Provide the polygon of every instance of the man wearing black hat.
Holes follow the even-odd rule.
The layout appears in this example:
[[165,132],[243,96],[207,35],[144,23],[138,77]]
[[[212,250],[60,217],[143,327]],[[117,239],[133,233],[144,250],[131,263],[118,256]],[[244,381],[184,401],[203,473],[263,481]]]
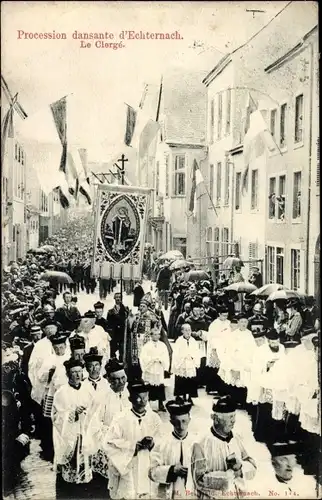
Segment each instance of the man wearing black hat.
[[131,406],[129,399],[129,392],[126,387],[127,377],[125,372],[124,365],[115,358],[111,358],[105,368],[106,372],[105,376],[109,384],[109,390],[105,402],[104,422],[104,426],[109,427],[115,415],[123,411]]
[[109,330],[109,328],[107,320],[103,317],[104,311],[104,305],[103,303],[99,301],[94,304],[94,310],[96,318],[96,323],[94,324],[101,326],[104,330],[106,332],[110,331]]
[[[89,445],[94,442],[92,434],[94,427],[91,423],[93,418],[91,410],[92,404],[92,398],[88,390],[82,386],[83,368],[83,364],[79,361],[71,359],[64,363],[68,379],[68,383],[62,386],[54,395],[53,408],[53,436],[55,457],[54,462],[57,467],[58,472],[56,484],[56,499],[77,498],[82,498],[84,494],[84,484],[88,484],[93,479],[91,467],[90,457],[95,450]],[[88,446],[83,446],[86,441]]]
[[124,410],[121,414],[115,416],[111,424],[110,430],[103,440],[102,446],[109,459],[109,491],[111,499],[129,498],[151,498],[151,491],[152,485],[148,475],[150,464],[150,454],[154,446],[154,440],[160,436],[161,419],[148,405],[148,398],[149,388],[141,379],[128,386],[132,408]]
[[236,416],[236,407],[231,398],[228,396],[219,399],[213,406],[213,412],[212,417],[213,423],[211,429],[207,433],[199,442],[194,444],[192,454],[192,474],[195,487],[199,498],[205,499],[210,498],[224,498],[232,492],[238,499],[243,492],[249,491],[246,485],[246,481],[252,480],[256,472],[256,466],[254,461],[248,454],[243,445],[241,438],[232,432],[234,427]]
[[303,323],[302,317],[299,311],[300,307],[299,301],[296,299],[290,299],[287,305],[288,323],[285,330],[286,340],[299,341],[301,336],[302,323]]
[[97,403],[103,403],[107,393],[109,389],[107,380],[101,376],[102,366],[102,362],[103,356],[99,354],[96,347],[91,347],[88,353],[85,354],[83,358],[88,375],[83,384],[90,392]]
[[191,459],[192,447],[195,441],[195,436],[190,436],[188,429],[191,418],[190,413],[192,405],[179,397],[176,400],[170,401],[165,405],[170,415],[170,421],[173,427],[173,431],[170,437],[164,436],[156,443],[154,458],[151,463],[151,467],[149,473],[151,480],[159,484],[159,498],[169,498],[173,499],[191,497],[194,489],[191,474]]
[[74,331],[78,324],[79,318],[80,320],[81,315],[77,307],[71,304],[72,295],[69,291],[63,292],[64,303],[62,307],[57,308],[55,314],[55,318],[61,323],[64,330],[67,331]]

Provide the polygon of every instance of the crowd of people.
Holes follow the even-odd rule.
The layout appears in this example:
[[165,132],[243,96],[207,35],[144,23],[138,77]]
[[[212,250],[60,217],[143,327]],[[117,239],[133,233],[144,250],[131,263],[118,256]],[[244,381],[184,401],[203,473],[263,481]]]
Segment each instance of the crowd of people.
[[[103,300],[117,285],[109,282],[106,288],[100,287],[100,297],[85,314],[78,309],[78,292],[94,293],[98,284],[90,276],[91,251],[89,221],[77,221],[45,243],[56,247],[51,253],[34,252],[3,270],[2,333],[2,392],[5,495],[13,490],[20,462],[29,454],[30,439],[40,439],[42,459],[52,462],[56,477],[56,497],[61,499],[100,498],[124,499],[143,498],[184,498],[265,497],[271,489],[277,493],[315,498],[314,488],[307,480],[312,476],[319,483],[320,442],[318,361],[320,341],[320,315],[312,297],[275,301],[264,301],[252,295],[241,297],[224,289],[225,283],[213,281],[210,274],[193,282],[189,280],[189,268],[169,273],[169,262],[164,261],[155,274],[156,292],[145,293],[141,283],[136,283],[133,292],[133,307],[124,306],[122,293],[114,292],[114,306],[106,312]],[[241,409],[249,414],[255,439],[267,445],[271,458],[274,483],[250,486],[259,471],[257,456],[250,456],[243,438],[234,432],[236,416]],[[198,396],[204,390],[214,398],[208,428],[190,432]],[[70,284],[50,276],[50,271],[67,272],[74,280]],[[295,482],[295,455],[303,470],[301,492],[299,481]],[[170,306],[170,316],[167,322],[162,306],[166,291]],[[239,279],[239,268],[232,270],[231,279]],[[174,378],[173,394],[169,394],[169,381]],[[57,296],[64,303],[57,308]],[[41,274],[48,271],[46,280]]]

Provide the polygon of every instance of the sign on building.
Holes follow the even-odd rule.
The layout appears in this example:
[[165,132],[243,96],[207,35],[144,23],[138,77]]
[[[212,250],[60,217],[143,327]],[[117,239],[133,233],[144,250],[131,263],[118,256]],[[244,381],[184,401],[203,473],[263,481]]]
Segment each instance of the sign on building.
[[92,277],[108,279],[140,279],[141,277],[144,249],[148,205],[151,189],[133,186],[117,185],[98,185],[97,197],[98,195],[95,223],[94,252],[92,266]]

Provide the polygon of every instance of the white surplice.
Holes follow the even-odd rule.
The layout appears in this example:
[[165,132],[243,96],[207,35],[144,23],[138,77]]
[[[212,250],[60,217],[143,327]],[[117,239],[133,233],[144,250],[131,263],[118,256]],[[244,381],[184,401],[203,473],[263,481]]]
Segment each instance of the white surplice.
[[170,360],[168,350],[166,346],[163,342],[159,341],[155,342],[150,340],[142,347],[140,355],[140,363],[142,370],[142,377],[145,382],[152,385],[157,386],[164,384],[164,371],[169,371],[170,364]]
[[[54,456],[54,463],[55,467],[60,466],[62,471],[62,477],[66,482],[79,483],[88,483],[92,478],[92,473],[90,465],[90,457],[95,451],[95,434],[99,432],[100,426],[98,415],[93,409],[93,400],[89,390],[83,384],[77,390],[68,383],[62,387],[55,393],[52,412],[53,428]],[[83,406],[87,409],[85,413],[76,416],[75,411],[78,406]]]
[[207,339],[208,340],[207,347],[207,352],[206,365],[213,368],[219,368],[220,364],[220,360],[223,355],[225,349],[227,336],[231,333],[230,322],[228,319],[223,321],[218,318],[211,323],[208,330]]
[[[164,436],[157,442],[152,454],[149,476],[154,482],[159,484],[158,489],[158,498],[172,499],[189,498],[197,498],[193,493],[194,487],[191,472],[191,458],[193,445],[196,441],[196,435],[189,434],[182,440],[172,433],[166,437]],[[180,463],[184,467],[188,468],[188,472],[187,481],[182,478],[178,478],[173,482],[167,482],[167,480],[171,467]],[[182,456],[182,461],[179,460]]]
[[137,499],[142,495],[152,499],[153,485],[148,476],[150,465],[151,452],[147,450],[140,450],[136,456],[134,455],[137,442],[146,437],[150,436],[156,439],[160,436],[161,421],[159,416],[148,407],[145,414],[140,420],[131,409],[124,410],[121,414],[115,416],[112,422],[109,430],[102,440],[102,447],[108,456],[109,464],[109,488],[110,496],[113,500],[122,499]]
[[255,404],[259,402],[263,390],[272,389],[272,383],[275,388],[276,384],[274,379],[277,375],[277,381],[278,377],[276,369],[271,373],[272,367],[268,372],[267,370],[269,363],[274,363],[274,365],[279,362],[283,365],[286,359],[285,349],[283,345],[280,344],[277,352],[272,351],[267,341],[259,347],[254,351],[253,359],[251,363],[250,379],[247,384],[247,402]]
[[[225,498],[234,494],[234,498],[238,498],[242,492],[249,491],[247,487],[247,482],[253,479],[256,473],[256,467],[253,460],[249,456],[242,443],[241,438],[237,435],[232,435],[231,439],[225,440],[219,438],[213,434],[211,430],[198,442],[194,444],[192,454],[192,474],[195,488],[198,493],[198,497],[203,499],[212,498],[216,499]],[[228,470],[226,460],[228,456],[233,453],[242,463],[242,478],[235,478],[233,470]]]
[[220,368],[218,374],[225,383],[237,386],[238,387],[247,387],[250,379],[251,367],[254,356],[258,348],[253,336],[250,330],[241,331],[237,329],[227,334],[225,341],[225,346],[221,353]]
[[172,370],[173,374],[182,377],[190,378],[195,377],[197,372],[196,370],[200,365],[200,351],[198,343],[193,337],[190,337],[188,342],[182,335],[176,341],[173,347],[172,366]]
[[[51,341],[46,336],[44,338],[36,342],[28,363],[28,374],[32,387],[31,397],[35,401],[40,404],[43,398],[48,378],[48,372],[52,365],[51,363],[57,358]],[[64,357],[64,361],[70,358],[70,350],[68,345]],[[47,370],[47,378],[45,374]],[[66,374],[65,367],[64,370]]]
[[109,361],[110,357],[110,341],[111,339],[108,333],[99,325],[95,325],[88,334],[83,332],[75,332],[70,335],[70,339],[75,336],[79,336],[83,338],[85,342],[85,350],[87,354],[92,347],[97,347],[99,355],[103,356],[102,363],[102,367],[101,374],[104,375],[105,373],[105,364]]

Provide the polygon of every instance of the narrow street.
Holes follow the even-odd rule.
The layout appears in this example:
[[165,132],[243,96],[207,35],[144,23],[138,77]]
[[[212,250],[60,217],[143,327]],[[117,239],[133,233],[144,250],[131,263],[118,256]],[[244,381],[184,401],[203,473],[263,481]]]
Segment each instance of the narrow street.
[[[46,462],[39,457],[40,452],[39,441],[32,440],[31,445],[31,453],[22,464],[22,471],[19,483],[12,495],[5,500],[53,500],[56,498],[55,493],[55,475],[52,464]],[[248,414],[244,411],[238,410],[236,422],[235,431],[241,435],[246,448],[248,452],[256,461],[258,469],[256,478],[252,483],[252,489],[255,491],[258,486],[263,484],[263,478],[267,478],[267,471],[270,460],[269,454],[266,446],[255,441],[251,429],[251,422]],[[212,404],[212,397],[206,394],[205,389],[199,390],[199,396],[193,407],[190,428],[192,434],[200,434],[200,430],[209,428],[211,424],[210,420]],[[97,292],[93,295],[82,292],[78,296],[78,304],[79,310],[83,313],[92,308],[93,304],[100,299]],[[171,427],[168,421],[168,417],[166,413],[161,413],[160,416],[164,424],[164,431],[165,435],[171,432]],[[174,381],[172,377],[168,383],[166,390],[167,399],[171,399],[173,392],[173,387]],[[113,294],[110,294],[105,301],[106,312],[113,304]],[[129,306],[132,306],[133,296],[124,294],[124,303]],[[143,284],[146,294],[151,288],[150,282],[144,282]],[[57,306],[62,300],[60,295],[57,300]],[[169,311],[164,311],[167,322]]]

